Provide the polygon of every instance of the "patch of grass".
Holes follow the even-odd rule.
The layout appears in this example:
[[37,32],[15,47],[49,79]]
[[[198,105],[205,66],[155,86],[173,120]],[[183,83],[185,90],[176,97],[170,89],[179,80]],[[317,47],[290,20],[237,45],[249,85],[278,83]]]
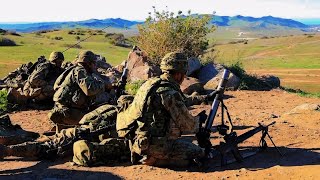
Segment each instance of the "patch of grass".
[[245,45],[243,44],[219,44],[215,45],[215,49],[219,52],[219,56],[215,60],[215,62],[229,64],[236,63],[231,61],[233,59],[238,56],[240,56],[236,59],[243,63],[244,67],[247,69],[256,69],[267,68],[271,69],[282,68],[286,68],[290,69],[295,68],[303,68],[307,69],[311,68],[313,69],[320,68],[319,53],[320,44],[318,43],[320,39],[320,35],[316,35],[312,38],[308,38],[307,36],[297,35],[298,36],[281,37],[277,38],[261,39],[249,40],[249,43]]
[[316,98],[320,98],[320,92],[316,93],[311,93],[303,91],[299,89],[295,89],[286,87],[281,87],[281,89],[290,93],[294,93],[300,95],[298,96],[307,97]]
[[140,80],[132,82],[126,84],[125,89],[126,92],[130,95],[134,95],[136,94],[138,90],[142,85],[145,81],[143,80]]
[[0,113],[1,113],[7,110],[7,103],[8,105],[7,96],[7,91],[5,90],[0,90]]
[[[76,35],[68,34],[69,30],[52,31],[46,32],[44,37],[40,32],[41,36],[37,36],[33,33],[25,33],[20,36],[5,35],[4,37],[9,38],[16,42],[24,42],[19,44],[19,46],[5,46],[1,47],[0,54],[0,78],[4,77],[8,72],[12,71],[24,63],[30,62],[35,62],[39,56],[44,55],[47,59],[52,51],[63,51],[67,48],[65,44],[71,45],[77,43],[77,40],[75,39]],[[123,60],[127,59],[128,54],[131,49],[112,45],[107,40],[104,36],[104,34],[98,35],[91,37],[85,41],[80,43],[81,49],[72,48],[65,52],[64,54],[66,61],[73,61],[77,54],[82,50],[90,50],[97,54],[101,55],[106,57],[107,62],[112,65],[116,65],[120,64]],[[51,38],[52,37],[62,37],[63,40],[58,41]],[[75,29],[74,32],[85,32],[87,31],[83,29]],[[81,36],[81,38],[87,38],[87,32],[85,36]]]

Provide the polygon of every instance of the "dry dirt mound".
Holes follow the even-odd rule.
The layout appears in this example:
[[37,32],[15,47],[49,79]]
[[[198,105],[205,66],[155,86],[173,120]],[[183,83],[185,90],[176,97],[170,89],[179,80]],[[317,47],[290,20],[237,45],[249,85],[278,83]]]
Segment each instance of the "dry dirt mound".
[[[124,178],[131,179],[242,179],[319,179],[320,158],[319,154],[320,150],[320,143],[319,139],[320,133],[319,127],[320,119],[320,111],[299,111],[299,113],[294,113],[288,114],[291,110],[300,105],[306,103],[319,103],[320,99],[304,98],[278,90],[265,92],[243,91],[227,92],[225,103],[228,107],[234,122],[236,131],[241,133],[257,125],[258,122],[269,123],[276,120],[276,124],[270,128],[270,133],[284,155],[280,157],[275,148],[271,147],[267,150],[247,159],[242,163],[236,163],[223,167],[215,167],[215,164],[219,164],[218,160],[212,161],[212,165],[207,172],[202,172],[195,167],[184,169],[173,169],[161,168],[139,165],[132,166],[129,164],[117,164],[113,166],[105,166],[89,168],[71,166],[68,161],[72,161],[70,157],[52,162],[48,161],[28,161],[11,157],[0,162],[0,176],[4,176],[9,179],[27,178],[34,179],[52,178],[56,179],[99,179],[103,178],[114,179]],[[50,125],[46,120],[46,111],[26,111],[11,114],[12,120],[28,130],[32,130],[41,132],[51,129]],[[257,135],[240,145],[243,147],[257,147],[260,135]],[[200,112],[203,109],[209,109],[211,105],[195,106],[192,113]],[[218,116],[215,121],[215,124],[221,121]]]

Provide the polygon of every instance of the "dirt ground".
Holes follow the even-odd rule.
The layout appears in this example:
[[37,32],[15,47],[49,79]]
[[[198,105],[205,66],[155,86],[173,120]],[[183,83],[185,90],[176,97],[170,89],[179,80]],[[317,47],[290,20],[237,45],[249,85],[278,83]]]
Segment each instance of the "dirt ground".
[[[320,104],[320,99],[305,98],[279,90],[267,91],[269,92],[245,91],[226,92],[227,96],[225,102],[229,110],[235,126],[235,130],[240,134],[257,126],[259,122],[266,124],[276,121],[275,125],[269,128],[270,134],[284,156],[281,157],[268,139],[267,140],[269,147],[267,150],[245,159],[242,163],[233,163],[223,167],[218,167],[219,162],[219,158],[214,159],[208,163],[209,168],[205,171],[201,171],[198,167],[180,168],[160,168],[142,165],[116,164],[113,166],[105,166],[88,168],[72,166],[70,157],[53,161],[33,161],[26,159],[21,159],[13,157],[9,157],[0,162],[0,179],[108,179],[218,179],[320,179],[319,171],[320,169],[320,111],[313,110],[301,110],[293,108],[305,103],[315,103]],[[39,132],[43,132],[48,130],[52,127],[46,120],[47,111],[36,111],[15,112],[10,115],[13,122],[21,125],[24,129]],[[254,150],[258,149],[258,144],[261,133],[258,134],[241,144],[242,150],[250,146]],[[209,110],[210,105],[202,105],[193,107],[192,112],[195,113],[203,109]],[[217,117],[214,124],[220,123],[220,117]],[[218,139],[212,139],[216,143]],[[248,152],[248,150],[244,150],[241,152]],[[217,133],[212,136],[217,136]]]

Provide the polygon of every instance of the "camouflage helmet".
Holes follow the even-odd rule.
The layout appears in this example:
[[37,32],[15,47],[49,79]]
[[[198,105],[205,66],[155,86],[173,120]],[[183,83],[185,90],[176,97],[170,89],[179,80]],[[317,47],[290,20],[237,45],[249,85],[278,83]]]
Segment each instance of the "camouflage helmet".
[[188,62],[186,57],[183,53],[179,52],[173,52],[166,54],[161,61],[160,66],[160,70],[161,68],[162,72],[166,72],[173,71],[177,72],[186,73],[188,69]]
[[95,54],[91,51],[81,51],[78,56],[77,59],[77,63],[90,63],[95,62],[96,58]]
[[53,62],[54,61],[59,59],[63,61],[64,60],[64,56],[62,52],[53,51],[50,55],[49,57],[49,61]]

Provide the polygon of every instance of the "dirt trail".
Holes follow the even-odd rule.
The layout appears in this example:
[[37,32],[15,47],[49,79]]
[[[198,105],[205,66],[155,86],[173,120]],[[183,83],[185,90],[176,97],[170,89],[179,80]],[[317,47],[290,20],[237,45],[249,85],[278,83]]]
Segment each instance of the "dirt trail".
[[[52,178],[56,179],[101,179],[103,178],[114,179],[124,178],[129,179],[320,179],[319,171],[320,167],[320,143],[319,139],[320,135],[320,111],[298,111],[287,113],[297,106],[306,103],[320,103],[320,99],[305,98],[279,90],[274,90],[268,92],[244,91],[226,92],[228,99],[224,100],[230,112],[237,131],[241,133],[257,125],[258,122],[269,123],[276,120],[276,124],[270,128],[270,133],[273,139],[285,156],[281,158],[275,149],[271,147],[266,151],[246,159],[243,163],[236,163],[223,167],[215,167],[215,164],[219,164],[219,160],[213,160],[208,172],[201,172],[198,168],[194,167],[183,169],[179,169],[159,168],[141,165],[119,164],[112,166],[105,166],[89,168],[70,166],[71,157],[52,162],[48,161],[33,161],[23,160],[12,157],[6,159],[0,162],[0,178],[17,179],[27,178],[34,179]],[[26,111],[11,114],[12,120],[16,123],[21,124],[23,128],[40,132],[50,129],[50,124],[45,121],[47,111]],[[254,147],[258,146],[260,133],[241,145],[243,147]],[[209,109],[211,105],[196,106],[191,112],[195,113],[204,109]],[[214,123],[220,122],[219,116]]]

